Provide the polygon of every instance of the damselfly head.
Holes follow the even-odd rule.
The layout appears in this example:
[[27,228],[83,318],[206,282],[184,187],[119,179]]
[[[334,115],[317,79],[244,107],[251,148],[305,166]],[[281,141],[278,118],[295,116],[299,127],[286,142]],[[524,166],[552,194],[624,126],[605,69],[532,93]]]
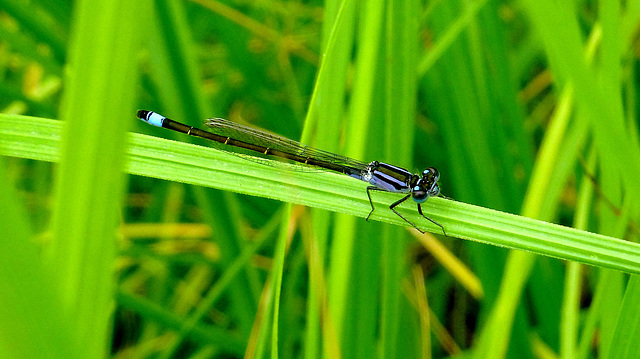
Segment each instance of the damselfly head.
[[429,167],[423,171],[421,177],[413,187],[411,192],[412,198],[415,202],[420,203],[426,201],[429,197],[438,196],[440,192],[438,183],[439,179],[439,172],[434,167]]

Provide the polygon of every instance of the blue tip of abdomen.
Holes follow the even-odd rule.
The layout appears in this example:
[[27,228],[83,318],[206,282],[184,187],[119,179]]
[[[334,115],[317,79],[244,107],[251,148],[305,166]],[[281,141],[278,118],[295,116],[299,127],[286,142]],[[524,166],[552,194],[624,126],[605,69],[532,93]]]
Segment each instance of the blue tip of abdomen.
[[162,127],[163,122],[165,118],[165,117],[155,112],[146,110],[138,110],[137,115],[138,118],[150,124],[158,127]]

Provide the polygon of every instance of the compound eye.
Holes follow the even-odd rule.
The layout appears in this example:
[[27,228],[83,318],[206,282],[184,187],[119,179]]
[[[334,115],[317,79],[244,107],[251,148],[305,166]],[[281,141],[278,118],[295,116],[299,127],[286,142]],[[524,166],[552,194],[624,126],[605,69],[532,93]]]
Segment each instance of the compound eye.
[[415,202],[420,203],[424,202],[428,199],[429,195],[421,186],[415,186],[412,191],[412,198]]
[[430,178],[436,184],[439,180],[439,173],[437,169],[433,167],[429,167],[423,171],[422,176],[425,181],[428,181]]

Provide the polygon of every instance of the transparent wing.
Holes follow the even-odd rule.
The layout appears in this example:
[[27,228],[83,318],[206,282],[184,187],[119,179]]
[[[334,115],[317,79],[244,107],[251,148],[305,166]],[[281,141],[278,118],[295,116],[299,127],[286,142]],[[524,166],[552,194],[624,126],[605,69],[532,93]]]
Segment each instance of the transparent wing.
[[[368,163],[360,161],[326,151],[307,146],[296,141],[280,136],[262,131],[258,129],[243,125],[220,118],[212,118],[204,121],[208,131],[222,136],[249,143],[258,145],[283,152],[289,154],[303,157],[316,159],[325,162],[329,162],[336,165],[348,167],[362,171],[366,170]],[[250,153],[260,155],[260,153],[254,152]],[[267,156],[271,158],[276,156]]]

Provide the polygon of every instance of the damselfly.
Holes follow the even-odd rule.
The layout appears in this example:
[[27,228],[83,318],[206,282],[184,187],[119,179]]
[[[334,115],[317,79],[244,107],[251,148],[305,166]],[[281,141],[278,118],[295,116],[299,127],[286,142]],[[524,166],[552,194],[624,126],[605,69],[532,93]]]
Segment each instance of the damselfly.
[[438,196],[440,192],[439,185],[439,172],[433,167],[426,168],[421,174],[414,174],[403,168],[378,161],[363,162],[307,146],[292,140],[219,118],[206,119],[207,131],[203,130],[172,120],[152,111],[144,110],[139,110],[137,114],[138,118],[152,125],[169,129],[189,135],[214,141],[221,144],[254,152],[263,156],[269,156],[348,175],[368,183],[367,192],[371,207],[367,221],[375,209],[371,196],[371,191],[401,193],[405,196],[388,206],[394,213],[420,232],[425,233],[394,208],[411,198],[417,203],[418,213],[423,217],[441,228],[446,236],[443,226],[423,214],[421,206],[429,197]]

